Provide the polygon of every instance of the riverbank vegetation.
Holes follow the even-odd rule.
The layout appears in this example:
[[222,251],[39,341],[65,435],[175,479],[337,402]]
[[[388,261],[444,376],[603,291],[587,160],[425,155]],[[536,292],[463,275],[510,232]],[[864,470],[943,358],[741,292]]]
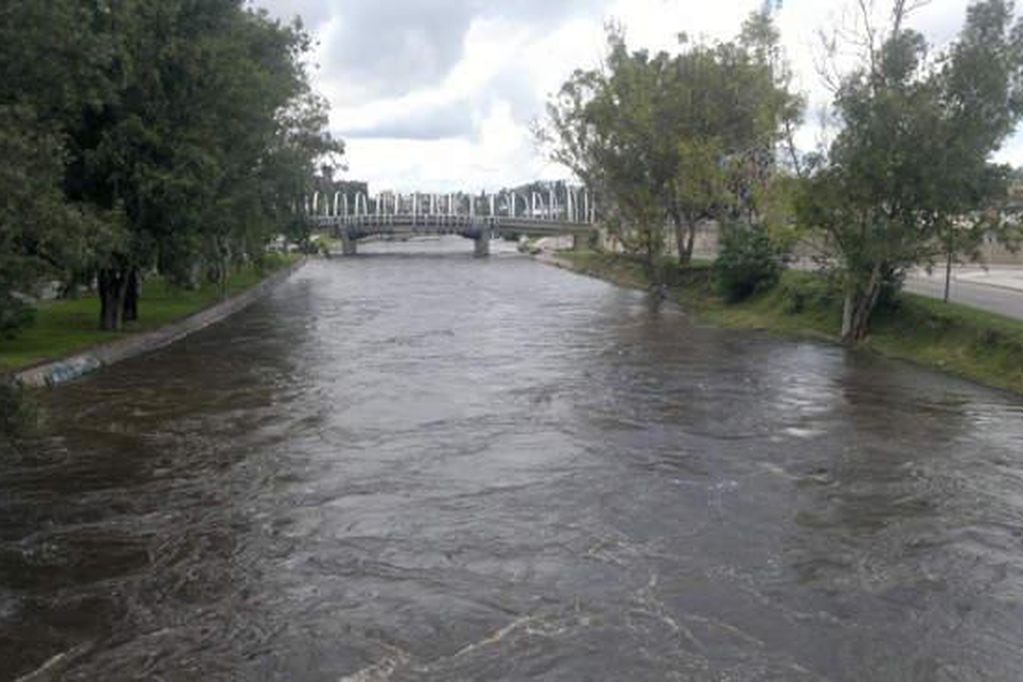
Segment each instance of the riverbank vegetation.
[[[299,200],[312,186],[318,165],[335,163],[344,147],[328,134],[326,102],[311,90],[304,60],[311,42],[299,23],[285,25],[239,0],[160,0],[3,2],[0,26],[0,159],[0,333],[20,363],[32,353],[47,355],[103,336],[96,331],[149,328],[216,295],[223,295],[252,273],[268,242],[282,233],[297,242],[309,235]],[[39,303],[46,290],[67,301]],[[65,325],[72,333],[56,334]]]
[[[609,29],[607,57],[600,68],[576,71],[549,104],[547,120],[537,127],[537,138],[599,196],[612,250],[637,257],[645,280],[659,283],[666,270],[659,266],[672,240],[679,264],[691,261],[696,226],[703,221],[716,224],[723,239],[715,279],[719,291],[736,305],[750,295],[764,305],[802,276],[780,271],[795,255],[817,264],[818,277],[839,300],[838,335],[847,343],[864,343],[883,330],[894,333],[891,315],[912,319],[923,310],[910,296],[892,314],[889,308],[909,269],[970,258],[984,240],[997,240],[1014,248],[1020,240],[1018,209],[1008,202],[1011,170],[990,160],[1023,117],[1023,27],[1008,0],[984,0],[970,4],[959,38],[937,53],[909,26],[916,3],[892,0],[881,14],[874,3],[858,2],[856,23],[825,37],[821,72],[833,94],[826,143],[810,153],[798,149],[793,136],[803,117],[803,97],[794,92],[769,3],[748,18],[731,42],[704,44],[682,37],[675,53],[630,51],[620,29]],[[936,325],[952,336],[959,322]]]
[[[642,290],[662,285],[666,295],[697,315],[700,320],[727,327],[764,330],[770,332],[836,342],[841,340],[844,295],[842,281],[817,272],[785,271],[776,286],[761,289],[740,302],[731,302],[721,293],[714,263],[702,260],[681,266],[666,256],[655,263],[656,275],[652,278],[642,256],[593,252],[560,252],[556,258],[574,271]],[[1023,394],[1023,322],[990,313],[902,292],[888,292],[880,302],[869,337],[858,345],[892,357],[905,359],[990,385]]]
[[0,340],[0,373],[14,371],[47,361],[59,359],[93,346],[117,340],[124,335],[151,331],[200,311],[230,296],[237,294],[257,284],[268,275],[299,260],[297,255],[267,254],[250,263],[234,268],[225,280],[216,282],[205,281],[196,287],[183,288],[171,280],[157,275],[146,280],[139,297],[145,301],[146,315],[124,324],[120,331],[98,329],[95,322],[102,305],[98,296],[94,294],[46,302],[39,305],[34,324],[15,337]]

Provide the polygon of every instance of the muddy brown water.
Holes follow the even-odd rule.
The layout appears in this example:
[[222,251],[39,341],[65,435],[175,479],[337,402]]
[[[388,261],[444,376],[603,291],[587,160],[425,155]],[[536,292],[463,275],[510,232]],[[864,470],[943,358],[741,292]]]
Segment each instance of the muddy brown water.
[[265,299],[233,318],[161,351],[115,366],[46,395],[50,431],[0,458],[0,679],[336,680],[1023,680],[1023,400],[912,366],[827,346],[699,326],[677,308],[508,253],[472,260],[470,242],[455,240],[369,247],[356,259],[312,263]]

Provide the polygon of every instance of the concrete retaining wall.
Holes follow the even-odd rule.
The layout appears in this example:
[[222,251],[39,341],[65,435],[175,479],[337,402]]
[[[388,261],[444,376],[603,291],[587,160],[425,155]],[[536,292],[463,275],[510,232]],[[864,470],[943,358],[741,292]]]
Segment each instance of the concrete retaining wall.
[[134,334],[113,342],[94,347],[65,359],[39,365],[14,373],[14,382],[33,387],[54,386],[80,377],[99,368],[164,347],[188,335],[205,328],[243,309],[287,279],[306,262],[302,261],[273,274],[245,291],[183,319],[147,333]]

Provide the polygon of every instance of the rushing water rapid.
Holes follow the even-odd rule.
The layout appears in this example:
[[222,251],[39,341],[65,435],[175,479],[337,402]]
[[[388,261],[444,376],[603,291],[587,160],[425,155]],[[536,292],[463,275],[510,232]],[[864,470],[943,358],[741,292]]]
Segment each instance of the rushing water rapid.
[[231,319],[158,352],[113,367],[46,395],[49,433],[0,457],[0,679],[331,680],[1023,680],[1023,400],[914,367],[834,347],[699,326],[674,306],[506,253],[475,261],[469,243],[458,239],[401,246],[377,245],[356,258],[311,263],[268,297]]

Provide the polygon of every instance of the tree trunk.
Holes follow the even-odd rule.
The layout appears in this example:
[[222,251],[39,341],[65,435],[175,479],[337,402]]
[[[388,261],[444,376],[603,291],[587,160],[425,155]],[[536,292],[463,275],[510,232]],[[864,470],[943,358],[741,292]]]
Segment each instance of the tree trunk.
[[645,240],[644,263],[644,267],[648,280],[653,284],[658,284],[657,269],[656,265],[654,244],[652,236],[648,234]]
[[221,301],[227,298],[228,263],[226,258],[222,258],[219,267],[219,290]]
[[680,265],[684,265],[688,264],[688,258],[686,257],[685,238],[685,232],[683,228],[683,222],[680,217],[676,216],[672,217],[674,228],[677,252],[678,256],[678,261]]
[[122,325],[125,296],[129,278],[126,272],[118,268],[105,268],[98,271],[98,287],[101,304],[100,321],[100,329],[107,331],[118,331]]
[[944,303],[949,303],[950,297],[950,284],[953,261],[953,254],[950,249],[947,258],[944,292]]
[[673,215],[672,218],[674,224],[676,244],[678,255],[678,261],[681,266],[685,266],[691,264],[696,228],[696,221],[689,219],[685,219],[680,215]]
[[218,255],[219,259],[218,274],[218,281],[220,297],[223,301],[227,296],[227,284],[230,260],[231,253],[229,244],[225,241],[218,243]]
[[678,255],[678,265],[685,265],[685,230],[682,228],[683,224],[682,217],[677,213],[671,212],[671,224],[675,231],[675,251]]
[[842,341],[846,343],[856,343],[865,339],[869,331],[869,324],[880,294],[882,281],[880,265],[876,265],[873,269],[866,283],[852,287],[847,291],[843,310]]
[[687,232],[688,230],[685,257],[685,264],[691,263],[694,248],[695,236],[697,224],[696,220],[689,220],[687,224]]
[[123,304],[123,319],[125,322],[130,321],[137,321],[138,317],[138,301],[140,290],[140,274],[138,268],[133,268],[128,272],[125,293]]

